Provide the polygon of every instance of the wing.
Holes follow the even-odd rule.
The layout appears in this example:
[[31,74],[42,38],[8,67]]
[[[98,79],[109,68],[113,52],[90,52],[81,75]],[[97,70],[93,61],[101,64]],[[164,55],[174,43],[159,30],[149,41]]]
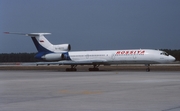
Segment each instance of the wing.
[[50,65],[50,64],[54,65],[58,64],[59,65],[95,65],[93,64],[103,65],[108,64],[106,60],[91,60],[85,61],[81,60],[83,61],[64,61],[50,62],[37,62],[32,64],[41,65]]

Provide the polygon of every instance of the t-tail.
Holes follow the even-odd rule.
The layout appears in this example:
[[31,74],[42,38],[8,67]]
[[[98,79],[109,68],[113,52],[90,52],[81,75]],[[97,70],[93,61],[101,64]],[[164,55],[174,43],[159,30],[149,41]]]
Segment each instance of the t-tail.
[[71,50],[71,48],[70,44],[62,44],[54,45],[47,40],[44,35],[49,35],[52,33],[26,33],[28,34],[24,33],[19,33],[7,32],[3,32],[6,34],[10,34],[23,35],[31,37],[31,38],[33,41],[35,46],[38,51],[38,52],[35,56],[35,58],[39,59],[43,59],[44,57],[44,55],[50,55],[50,53],[66,53]]

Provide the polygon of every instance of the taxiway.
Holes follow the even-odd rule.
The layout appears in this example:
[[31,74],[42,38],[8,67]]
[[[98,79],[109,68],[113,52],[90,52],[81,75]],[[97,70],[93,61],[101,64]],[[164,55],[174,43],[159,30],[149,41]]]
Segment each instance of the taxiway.
[[0,70],[0,111],[180,111],[180,71],[168,72],[159,71],[154,72],[150,72],[136,71],[137,72],[130,71],[122,72],[124,71],[102,72],[63,72],[48,70],[45,71],[41,70],[9,70]]

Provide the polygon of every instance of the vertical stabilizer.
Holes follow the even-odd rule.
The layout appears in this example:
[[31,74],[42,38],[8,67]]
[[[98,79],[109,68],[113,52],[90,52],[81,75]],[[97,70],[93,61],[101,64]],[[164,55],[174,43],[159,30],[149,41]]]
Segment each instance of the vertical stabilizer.
[[32,34],[28,34],[29,37],[30,35],[35,45],[37,50],[39,51],[37,52],[49,52],[47,53],[51,52],[55,52],[53,51],[54,47],[53,49],[53,44],[50,43],[44,36],[44,35],[48,35],[50,33],[30,33]]

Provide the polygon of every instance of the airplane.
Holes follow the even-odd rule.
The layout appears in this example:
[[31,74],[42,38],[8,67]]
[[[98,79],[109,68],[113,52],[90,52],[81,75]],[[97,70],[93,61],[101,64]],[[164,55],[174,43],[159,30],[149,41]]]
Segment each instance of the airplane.
[[93,68],[89,68],[89,71],[99,71],[99,66],[102,65],[123,64],[145,64],[146,67],[147,65],[146,71],[149,72],[150,70],[150,64],[158,64],[169,63],[175,61],[175,58],[164,51],[151,49],[138,49],[118,50],[108,50],[88,51],[70,51],[71,49],[71,45],[69,44],[62,44],[54,45],[49,42],[45,37],[45,35],[49,35],[52,33],[19,33],[5,32],[5,34],[15,34],[29,36],[33,41],[37,50],[38,50],[37,54],[35,56],[36,59],[40,59],[46,62],[37,62],[37,65],[41,65],[48,64],[46,65],[53,64],[66,65],[70,65],[71,67],[70,68],[66,68],[66,71],[77,71],[76,67],[78,66],[76,65],[93,65]]

